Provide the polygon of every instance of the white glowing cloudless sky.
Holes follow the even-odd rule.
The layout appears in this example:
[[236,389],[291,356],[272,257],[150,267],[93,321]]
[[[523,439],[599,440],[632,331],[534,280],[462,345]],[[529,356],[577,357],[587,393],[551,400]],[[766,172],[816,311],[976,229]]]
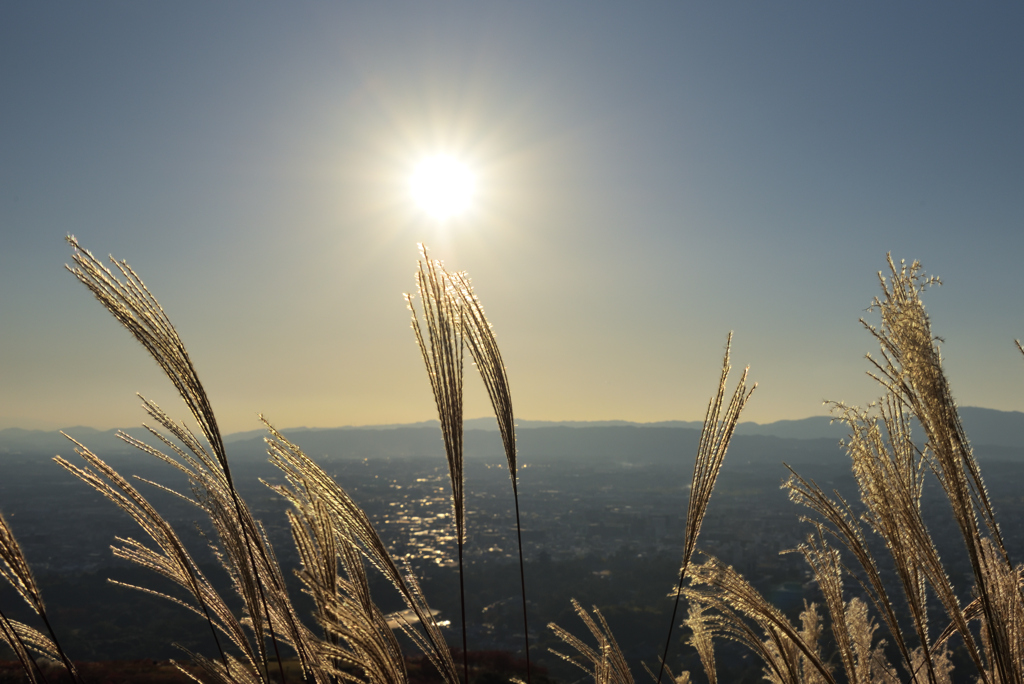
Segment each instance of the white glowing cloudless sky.
[[[499,336],[519,417],[534,419],[699,419],[714,388],[727,332],[734,329],[734,366],[749,364],[760,386],[745,416],[757,422],[822,414],[824,398],[865,404],[875,396],[862,355],[876,348],[857,322],[875,294],[885,255],[919,260],[946,283],[926,298],[960,404],[1024,410],[1024,361],[1012,341],[1024,335],[1024,304],[1019,277],[1024,234],[1024,6],[890,3],[247,3],[52,2],[0,4],[0,427],[116,426],[142,423],[137,390],[179,416],[184,409],[150,359],[67,272],[69,232],[95,253],[128,259],[155,292],[187,343],[226,431],[253,429],[260,410],[279,427],[395,423],[432,418],[434,407],[400,294],[412,288],[418,241],[451,268],[468,270]],[[419,157],[437,152],[459,155],[480,174],[474,209],[443,227],[422,216],[408,196],[408,177]],[[467,366],[467,416],[486,415],[488,408],[474,369]]]

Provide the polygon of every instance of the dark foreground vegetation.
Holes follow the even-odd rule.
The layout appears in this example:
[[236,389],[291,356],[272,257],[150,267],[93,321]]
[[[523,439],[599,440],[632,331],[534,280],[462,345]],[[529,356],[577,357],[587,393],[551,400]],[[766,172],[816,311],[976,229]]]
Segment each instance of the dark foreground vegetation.
[[[572,559],[526,558],[516,431],[508,378],[490,325],[467,277],[423,255],[417,274],[418,297],[408,297],[414,331],[435,397],[445,450],[450,507],[440,514],[450,532],[436,540],[456,549],[452,563],[424,564],[422,554],[396,555],[356,499],[302,449],[267,423],[266,449],[279,476],[267,485],[283,503],[296,563],[281,564],[269,520],[257,516],[237,486],[213,409],[183,344],[160,306],[127,264],[115,262],[116,276],[71,240],[76,265],[71,270],[156,360],[181,395],[197,428],[193,430],[143,398],[143,406],[153,423],[146,441],[125,433],[124,441],[170,467],[184,480],[183,500],[208,520],[201,552],[149,501],[177,494],[127,479],[83,443],[74,442],[75,459],[56,458],[58,464],[127,513],[149,541],[120,536],[114,549],[116,558],[162,577],[151,582],[122,567],[122,585],[87,591],[142,591],[135,614],[115,617],[143,628],[156,612],[171,607],[190,617],[194,641],[177,644],[184,661],[174,671],[203,682],[350,681],[398,684],[413,681],[478,684],[549,679],[549,670],[530,657],[540,650],[554,652],[599,684],[633,684],[637,658],[655,681],[769,681],[792,684],[979,681],[986,684],[1024,682],[1024,583],[962,424],[920,296],[935,281],[914,264],[890,264],[872,309],[879,321],[865,325],[882,351],[870,364],[883,396],[867,410],[835,403],[834,418],[844,424],[856,498],[823,487],[792,469],[783,489],[805,513],[808,533],[791,554],[804,568],[805,583],[765,582],[777,566],[736,567],[714,553],[729,548],[710,534],[701,551],[697,546],[733,433],[750,394],[745,373],[730,393],[728,352],[698,440],[677,556],[652,556],[638,566],[632,549],[588,559],[589,582],[607,587],[606,611],[569,601],[587,582],[534,581],[534,577],[573,579]],[[74,663],[74,649],[88,643],[88,633],[59,633],[60,589],[38,583],[7,521],[0,519],[0,571],[12,589],[0,607],[0,634],[31,682],[156,680],[177,675],[153,663],[148,674],[103,673],[116,666]],[[515,550],[490,563],[469,553],[462,403],[463,369],[467,350],[487,389],[497,420],[514,504]],[[541,634],[534,613],[551,589],[564,592],[558,618]],[[472,603],[490,598],[501,620],[476,622]],[[924,512],[937,499],[949,514],[941,529]],[[471,641],[509,639],[495,652],[471,651]],[[452,619],[443,619],[429,603],[436,591]],[[19,596],[34,615],[24,617],[9,606]],[[809,583],[814,601],[794,600]],[[147,600],[166,603],[147,616]],[[114,619],[112,608],[94,619]]]

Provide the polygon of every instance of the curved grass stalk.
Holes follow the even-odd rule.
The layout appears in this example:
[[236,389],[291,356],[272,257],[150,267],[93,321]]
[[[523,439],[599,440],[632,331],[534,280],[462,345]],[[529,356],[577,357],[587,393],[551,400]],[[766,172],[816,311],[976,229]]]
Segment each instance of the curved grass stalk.
[[[809,677],[817,678],[828,684],[836,684],[836,680],[818,653],[817,644],[808,641],[806,625],[803,632],[792,624],[783,613],[770,603],[734,569],[710,557],[705,563],[691,567],[690,577],[695,584],[707,586],[708,590],[684,590],[688,597],[711,607],[718,613],[717,619],[709,621],[719,633],[746,645],[763,659],[775,681],[787,684],[801,684]],[[753,622],[761,633],[752,628],[744,618]]]
[[[718,684],[717,671],[711,630],[705,619],[704,613],[705,607],[698,601],[691,601],[689,604],[688,617],[684,624],[691,630],[691,637],[689,643],[697,652],[709,684]],[[670,671],[668,671],[670,679],[675,680]]]
[[[29,651],[29,644],[23,637],[24,630],[29,628],[21,623],[8,619],[1,609],[0,611],[0,637],[12,650],[20,663],[26,675],[33,684],[48,684],[45,675]],[[52,652],[57,656],[55,648]],[[42,634],[38,636],[45,638]]]
[[851,684],[872,684],[883,677],[895,682],[895,674],[885,657],[882,645],[872,646],[873,635],[877,627],[871,623],[868,617],[866,604],[856,598],[846,602],[843,595],[842,564],[838,550],[830,547],[826,541],[824,525],[815,522],[815,533],[809,535],[806,542],[798,547],[811,569],[815,580],[824,597],[831,621],[831,629],[839,656],[845,672],[847,681]]
[[[983,616],[984,636],[991,644],[995,660],[991,668],[994,678],[1002,683],[1024,681],[1019,662],[1013,662],[1014,642],[1021,637],[1008,631],[1010,616],[1001,614],[992,572],[983,546],[985,537],[990,540],[1004,569],[1000,572],[1012,572],[1012,567],[985,487],[942,367],[941,355],[920,295],[927,286],[941,283],[936,277],[926,277],[918,262],[896,266],[889,255],[889,279],[879,274],[882,296],[875,299],[872,307],[882,318],[878,328],[862,321],[881,346],[881,360],[870,359],[876,371],[872,376],[921,423],[926,435],[932,459],[932,467],[949,502],[964,542],[974,575]],[[979,667],[979,673],[986,682],[990,679],[985,669]],[[962,617],[952,614],[953,621],[962,621]]]
[[[347,549],[356,550],[396,587],[406,604],[416,616],[420,629],[405,623],[403,630],[436,667],[447,684],[458,684],[459,676],[450,651],[418,584],[411,572],[402,572],[392,558],[367,516],[342,487],[296,446],[264,420],[271,435],[266,440],[271,460],[284,474],[289,485],[271,487],[294,505],[299,512],[313,510],[320,530],[325,525],[324,516],[328,517],[340,553],[348,554]],[[350,576],[357,585],[352,588],[361,603],[369,600],[368,589],[363,588],[355,560],[347,554],[344,560]],[[375,614],[364,604],[363,613],[376,622]],[[392,647],[381,647],[381,653]]]
[[[251,649],[241,625],[200,570],[170,525],[131,484],[101,459],[75,440],[71,440],[75,445],[75,452],[86,462],[86,467],[79,467],[58,456],[54,461],[102,494],[129,515],[157,545],[161,552],[154,551],[133,539],[118,539],[121,547],[114,547],[114,555],[161,574],[187,590],[196,601],[197,606],[186,603],[162,593],[133,585],[123,585],[148,593],[155,594],[179,604],[203,617],[210,627],[227,677],[236,676],[222,647],[218,632],[225,634],[246,656],[253,667],[259,660],[259,655]],[[148,453],[158,452],[150,447],[142,445]],[[128,437],[127,442],[138,445],[136,440]],[[163,460],[173,460],[161,454]]]
[[[49,634],[49,638],[36,638],[37,631],[1,616],[3,627],[2,634],[25,666],[23,658],[27,653],[26,646],[42,647],[45,654],[55,654],[74,681],[81,682],[80,676],[61,646],[49,621],[41,593],[19,545],[5,518],[0,514],[0,574],[18,593],[22,598],[42,620]],[[26,673],[34,679],[32,668],[26,667]],[[25,644],[25,636],[31,637],[31,643]],[[33,664],[40,677],[43,676],[37,665]]]
[[468,343],[471,355],[483,381],[492,405],[498,425],[508,465],[514,500],[521,589],[524,633],[524,646],[527,668],[527,684],[532,682],[524,563],[518,488],[517,453],[514,412],[506,369],[492,328],[465,272],[457,272],[448,276],[462,305],[460,311],[461,335]]
[[212,450],[231,501],[236,519],[241,523],[235,530],[241,530],[245,562],[236,568],[244,585],[255,590],[263,615],[254,618],[253,627],[261,643],[259,648],[265,674],[269,681],[269,661],[265,647],[264,622],[277,659],[282,683],[286,681],[270,604],[259,570],[270,567],[265,548],[249,522],[250,518],[234,486],[223,440],[210,402],[184,345],[158,301],[126,262],[111,260],[125,280],[121,280],[83,248],[72,235],[67,239],[74,251],[72,258],[76,266],[68,268],[151,355],[177,390],[196,421]]
[[708,504],[730,442],[743,408],[756,387],[756,383],[748,391],[746,385],[749,368],[745,368],[728,404],[724,404],[728,377],[730,370],[730,354],[732,335],[731,331],[728,336],[719,385],[716,395],[709,401],[694,466],[687,511],[683,556],[671,619],[657,679],[660,684],[664,671],[685,579]]
[[[908,418],[891,398],[880,405],[881,421],[867,414],[841,405],[836,407],[852,431],[846,445],[863,502],[867,509],[861,518],[886,542],[907,601],[914,628],[922,648],[929,683],[936,681],[936,673],[931,655],[926,603],[926,590],[928,582],[934,587],[948,613],[967,631],[957,597],[943,570],[937,551],[924,523],[920,508],[925,459],[917,450],[910,435]],[[968,649],[972,648],[971,636],[967,633]]]
[[450,278],[439,261],[428,259],[425,245],[420,244],[421,257],[416,274],[417,287],[424,311],[424,317],[427,333],[425,338],[411,295],[404,295],[411,314],[413,331],[425,365],[437,408],[448,465],[452,493],[453,515],[458,553],[463,652],[464,683],[469,684],[468,655],[464,573],[464,546],[466,538],[464,489],[463,414],[463,363],[465,343],[461,321],[462,315],[461,306]]
[[[790,499],[815,511],[832,526],[826,530],[844,545],[853,555],[864,571],[867,579],[860,582],[872,603],[879,612],[895,642],[908,672],[913,672],[912,649],[907,645],[876,561],[869,551],[863,529],[848,503],[836,492],[837,500],[831,500],[814,481],[806,481],[788,466],[791,476],[782,486],[789,490]],[[817,521],[804,518],[812,523]]]
[[547,626],[561,639],[577,651],[582,658],[565,654],[549,649],[554,654],[575,665],[594,678],[595,684],[635,684],[626,660],[606,621],[596,606],[592,608],[594,618],[573,598],[572,604],[577,614],[598,642],[597,649],[593,648],[552,622]]
[[[289,517],[304,569],[298,574],[317,606],[318,620],[326,633],[321,646],[324,659],[332,663],[331,674],[342,679],[356,679],[342,667],[360,668],[367,682],[383,684],[404,684],[408,678],[401,648],[385,617],[370,598],[369,586],[359,551],[352,544],[342,543],[338,544],[329,513],[323,502],[315,501],[304,512],[289,511]],[[346,575],[340,578],[337,571],[339,561]]]

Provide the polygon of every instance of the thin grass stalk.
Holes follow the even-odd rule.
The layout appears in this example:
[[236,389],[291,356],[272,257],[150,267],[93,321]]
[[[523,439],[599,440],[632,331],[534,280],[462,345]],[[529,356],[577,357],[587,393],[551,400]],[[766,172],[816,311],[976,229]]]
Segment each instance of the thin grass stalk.
[[30,654],[26,645],[17,631],[13,622],[9,620],[0,608],[0,638],[7,642],[16,655],[29,679],[34,683],[42,680],[43,684],[47,684],[47,679],[36,661]]
[[[72,235],[66,239],[74,251],[72,258],[77,267],[67,267],[152,356],[178,391],[210,444],[219,463],[239,521],[244,519],[241,502],[233,482],[224,444],[211,404],[184,345],[163,309],[144,283],[126,262],[111,260],[124,278],[123,282],[79,244]],[[259,544],[243,524],[242,529],[250,570],[257,578],[255,584],[279,667],[282,684],[286,682],[282,661],[266,595],[259,577],[253,546]],[[269,682],[269,664],[265,650],[265,645],[261,645],[264,668]]]
[[815,533],[808,535],[807,541],[796,548],[804,556],[823,595],[831,618],[832,631],[840,658],[850,684],[860,684],[853,645],[853,641],[846,616],[846,606],[843,596],[842,567],[838,550],[832,548],[826,543],[823,525],[817,523]]
[[[261,609],[252,574],[244,571],[248,564],[246,551],[231,549],[247,546],[244,542],[238,545],[237,530],[247,523],[238,519],[226,486],[226,481],[215,458],[211,456],[186,427],[175,423],[154,403],[143,398],[145,410],[195,455],[190,455],[157,430],[145,427],[181,460],[176,460],[143,442],[123,433],[118,436],[129,444],[176,468],[192,482],[195,499],[190,499],[160,485],[155,486],[201,508],[210,518],[228,553],[228,558],[215,549],[218,558],[234,582],[250,616],[258,616]],[[190,590],[198,585],[201,589],[198,599],[202,605],[213,606],[221,622],[220,628],[246,655],[257,672],[264,659],[262,650],[264,641],[262,620],[253,621],[252,626],[257,639],[257,650],[253,653],[241,626],[208,583],[177,541],[172,529],[153,511],[160,534],[155,536],[142,519],[136,518],[171,558],[187,559],[180,577],[146,561],[145,550],[132,541],[132,548],[115,549],[115,554],[164,573]],[[226,676],[233,677],[231,659],[224,660],[222,650],[222,660]],[[104,473],[114,481],[122,479],[110,469],[111,473]],[[174,545],[168,548],[162,540],[170,539]],[[145,504],[142,509],[152,508]]]
[[801,679],[797,655],[802,655],[810,667],[828,684],[836,684],[835,678],[815,651],[816,646],[806,643],[799,630],[790,623],[783,613],[770,603],[745,579],[731,567],[725,565],[715,558],[709,558],[707,562],[693,567],[691,577],[695,583],[708,587],[708,591],[690,591],[688,595],[713,608],[724,617],[723,625],[727,634],[752,647],[771,666],[773,657],[758,641],[756,633],[747,625],[741,615],[751,620],[766,634],[783,661],[783,667],[776,668],[781,681],[797,682]]
[[514,500],[524,629],[524,649],[527,667],[527,684],[532,683],[524,562],[518,489],[517,450],[514,413],[507,373],[492,327],[466,273],[447,274],[462,305],[460,320],[463,338],[467,340],[471,355],[483,381],[494,411],[507,460]]
[[[864,532],[847,502],[836,492],[837,501],[830,500],[815,482],[805,480],[789,466],[784,464],[790,472],[790,478],[783,484],[783,488],[788,489],[790,500],[805,506],[816,512],[833,526],[824,528],[851,552],[864,571],[867,579],[858,581],[880,614],[895,642],[908,672],[913,672],[912,653],[906,642],[891,601],[881,577],[881,573],[874,558],[868,550]],[[801,518],[813,524],[818,522],[809,518]]]
[[529,631],[527,613],[527,606],[524,563],[520,517],[520,512],[518,498],[518,493],[514,491],[514,501],[519,562],[520,577],[524,630],[524,650],[526,659],[527,671],[527,684],[531,684],[532,681],[530,651]]
[[867,414],[839,405],[835,406],[852,431],[846,445],[866,511],[861,517],[885,541],[907,600],[910,616],[921,645],[929,682],[936,682],[937,673],[934,667],[928,630],[926,586],[930,583],[949,614],[962,628],[969,651],[974,646],[954,591],[944,572],[940,558],[923,520],[919,503],[923,489],[924,457],[920,457],[911,437],[908,417],[891,395],[880,404],[881,423]]
[[[929,319],[919,296],[928,285],[940,283],[937,278],[925,276],[918,262],[897,268],[890,255],[888,259],[891,275],[890,283],[879,273],[883,296],[875,299],[874,306],[883,318],[879,328],[863,323],[881,345],[882,361],[871,360],[878,372],[874,377],[915,415],[926,432],[934,458],[934,470],[950,503],[971,563],[984,617],[983,625],[995,658],[993,673],[1003,683],[1021,681],[1020,667],[1008,658],[1013,649],[1013,636],[1005,631],[1005,623],[994,600],[995,588],[990,586],[991,574],[986,571],[979,515],[1004,564],[1012,569],[977,462],[974,457],[943,370],[936,339],[932,334]],[[989,676],[983,668],[979,673],[987,682]]]
[[[709,684],[717,684],[717,673],[712,636],[704,617],[704,605],[697,601],[690,601],[689,606],[688,617],[685,623],[692,633],[689,643],[697,652]],[[670,679],[674,679],[670,670],[668,670]]]
[[593,617],[573,598],[572,604],[576,612],[592,635],[597,639],[598,644],[596,650],[552,622],[547,626],[562,640],[577,651],[589,665],[573,656],[549,649],[550,652],[571,663],[588,673],[595,679],[595,684],[635,684],[628,664],[604,617],[596,606],[592,607]]
[[29,566],[26,561],[22,550],[5,518],[0,514],[0,573],[42,620],[54,645],[63,665],[74,681],[81,682],[77,671],[61,646],[48,619],[41,593]]
[[465,517],[463,449],[463,362],[465,342],[460,323],[461,316],[460,305],[454,293],[454,288],[441,263],[428,257],[426,247],[420,244],[421,255],[416,275],[418,292],[422,301],[427,334],[424,338],[412,297],[406,294],[406,302],[411,312],[414,335],[426,368],[437,408],[449,468],[453,505],[453,515],[457,538],[463,649],[463,667],[465,684],[469,683],[467,626],[466,621],[464,571]]
[[345,491],[318,465],[306,456],[299,447],[290,442],[264,419],[263,421],[271,435],[266,441],[272,463],[282,471],[289,485],[271,487],[302,511],[314,501],[322,502],[331,517],[340,548],[347,545],[357,549],[374,567],[394,585],[409,608],[415,613],[422,632],[406,624],[404,631],[438,669],[447,684],[458,684],[459,676],[450,651],[412,572],[402,573],[366,515]]
[[[104,495],[132,517],[160,547],[173,568],[169,574],[162,564],[145,563],[150,567],[167,576],[190,592],[200,607],[201,615],[206,621],[227,674],[231,677],[231,670],[210,611],[210,596],[213,592],[208,583],[170,525],[148,502],[144,497],[112,468],[80,443],[68,437],[75,445],[75,452],[95,470],[80,468],[71,464],[59,456],[53,460]],[[115,548],[115,554],[137,562],[143,559],[137,554],[120,552]],[[222,604],[218,612],[222,616],[229,611]],[[137,440],[127,439],[128,444],[137,445]],[[131,540],[124,540],[127,545],[135,545]],[[162,487],[163,491],[172,491]]]
[[57,650],[57,652],[64,667],[75,680],[79,682],[82,681],[76,669],[64,650],[60,645],[59,641],[53,628],[49,621],[45,611],[38,613],[42,620],[53,643]]
[[756,384],[747,391],[746,384],[749,368],[745,369],[727,406],[723,416],[722,410],[724,402],[728,377],[731,368],[730,359],[732,331],[727,340],[719,386],[716,394],[709,402],[703,426],[695,462],[688,503],[683,555],[672,614],[659,669],[657,684],[660,684],[663,675],[683,589],[683,585],[707,507],[731,439],[743,408],[755,388]]

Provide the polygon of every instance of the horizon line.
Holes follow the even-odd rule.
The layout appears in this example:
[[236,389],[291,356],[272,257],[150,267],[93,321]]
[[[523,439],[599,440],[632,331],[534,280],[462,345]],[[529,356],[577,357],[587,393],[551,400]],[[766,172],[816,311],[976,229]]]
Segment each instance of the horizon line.
[[[703,420],[672,419],[649,421],[637,421],[615,418],[583,420],[548,420],[521,418],[516,420],[516,427],[523,429],[548,426],[595,427],[599,424],[616,424],[624,426],[655,427],[677,424],[690,424],[703,425]],[[419,421],[413,421],[405,423],[379,423],[358,425],[312,426],[303,425],[277,428],[282,431],[289,430],[371,430],[375,429],[382,430],[437,426],[440,422],[435,418]],[[125,431],[144,428],[141,424],[127,427],[100,428],[84,425],[76,425],[50,429],[12,427],[0,428],[0,433],[10,430],[50,433],[75,430],[88,430],[99,432]],[[765,426],[780,423],[788,423],[819,419],[833,419],[828,415],[812,415],[799,418],[784,418],[766,422],[744,421],[738,424]],[[961,406],[960,409],[974,409],[1024,415],[1022,411],[975,406]],[[237,435],[255,434],[264,432],[265,427],[223,433],[225,438]],[[496,419],[491,415],[464,418],[464,424],[494,421],[497,429]],[[467,427],[466,429],[481,429],[478,427]]]

